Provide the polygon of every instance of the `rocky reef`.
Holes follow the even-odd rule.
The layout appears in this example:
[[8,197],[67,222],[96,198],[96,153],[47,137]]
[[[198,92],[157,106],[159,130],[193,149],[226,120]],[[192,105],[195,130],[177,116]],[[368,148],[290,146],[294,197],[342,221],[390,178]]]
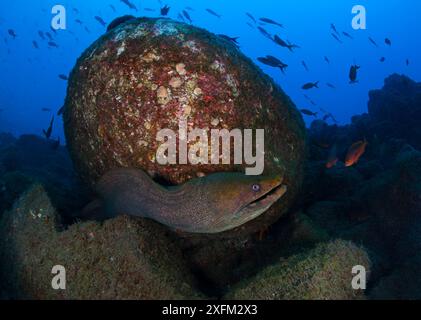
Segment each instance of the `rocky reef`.
[[[421,153],[415,123],[401,118],[389,118],[393,125],[386,130],[383,114],[378,110],[354,117],[351,124],[345,126],[329,125],[319,120],[314,122],[308,130],[308,149],[303,188],[289,210],[275,224],[251,234],[226,239],[197,237],[173,232],[149,220],[121,217],[100,223],[74,220],[91,197],[80,185],[66,149],[53,150],[49,141],[33,136],[24,136],[17,139],[7,134],[0,134],[0,210],[0,294],[2,298],[93,299],[198,299],[209,298],[232,299],[420,299],[421,255]],[[376,96],[382,96],[384,108],[396,113],[421,105],[417,92],[419,85],[404,76],[394,75],[387,79],[385,88],[371,95],[370,105],[377,105]],[[368,141],[367,151],[354,167],[346,168],[342,162],[348,146],[365,137]],[[351,290],[351,268],[357,264],[364,265],[369,273],[368,289],[364,292]],[[67,267],[68,291],[51,290],[51,267],[59,264]],[[337,144],[339,162],[335,168],[326,169],[329,147]],[[393,92],[393,103],[388,102],[388,91]],[[404,90],[409,83],[411,90]]]

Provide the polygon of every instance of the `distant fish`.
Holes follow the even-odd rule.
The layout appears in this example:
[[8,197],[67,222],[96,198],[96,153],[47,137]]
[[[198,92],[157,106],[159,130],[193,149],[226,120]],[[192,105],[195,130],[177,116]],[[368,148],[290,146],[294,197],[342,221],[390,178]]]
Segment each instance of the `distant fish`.
[[342,44],[343,42],[342,41],[336,34],[332,33],[331,32],[332,37],[338,41],[338,42]]
[[112,5],[109,5],[109,6],[115,14],[116,11],[116,8]]
[[181,21],[186,22],[184,16],[180,13],[179,12],[177,18]]
[[301,109],[300,112],[305,115],[310,116],[317,117],[317,112],[314,112],[310,110],[306,109]]
[[314,106],[317,106],[317,104],[312,100],[309,101],[310,103],[311,104]]
[[342,32],[342,33],[345,37],[349,37],[348,38],[353,40],[354,39],[350,34],[346,32]]
[[378,44],[374,41],[376,40],[374,40],[370,37],[368,37],[369,41],[376,47],[378,47]]
[[267,18],[260,18],[259,20],[265,23],[274,25],[278,26],[282,28],[284,28],[283,24],[277,22],[271,19]]
[[357,163],[363,154],[365,153],[368,143],[365,139],[364,141],[360,141],[355,143],[350,147],[346,156],[345,163],[345,167],[350,167]]
[[187,6],[186,8],[185,6],[185,9],[191,11],[196,11],[191,7]]
[[324,60],[329,64],[330,64],[330,61],[328,57],[326,56],[324,56]]
[[35,49],[39,49],[38,43],[34,40],[35,41],[32,41],[33,46]]
[[262,27],[259,26],[258,29],[262,35],[271,40],[273,40],[271,35]]
[[170,10],[170,7],[167,5],[166,5],[160,9],[160,12],[162,16],[167,16]]
[[335,34],[339,36],[339,32],[338,32],[336,27],[332,22],[330,27],[331,29]]
[[52,35],[48,32],[45,33],[45,34],[51,42],[52,40],[53,42],[53,39]]
[[67,81],[68,80],[68,76],[64,75],[65,74],[60,74],[58,77],[62,80]]
[[245,23],[251,28],[254,29],[255,27],[249,22]]
[[223,17],[219,14],[217,14],[217,13],[210,9],[206,9],[207,12],[212,15],[216,17],[220,18]]
[[249,13],[246,13],[246,14],[256,25],[257,22],[253,15]]
[[305,61],[301,61],[301,63],[304,68],[308,73],[309,71],[309,69]]
[[284,73],[285,75],[285,69],[289,66],[275,57],[271,56],[272,55],[268,55],[265,57],[261,57],[257,59],[260,62],[266,65],[277,68],[280,68],[283,74]]
[[326,164],[326,168],[329,169],[330,169],[336,166],[339,159],[338,160],[337,153],[337,148],[336,144],[334,144],[329,152],[328,158]]
[[100,23],[104,28],[105,26],[106,28],[107,24],[100,16],[96,16],[94,17],[96,21]]
[[384,61],[385,63],[386,58],[385,57],[381,57],[379,61],[383,63]]
[[8,33],[14,40],[17,36],[14,30],[13,29],[9,29],[8,32]]
[[409,59],[406,59],[406,66],[409,66],[410,64],[410,63]]
[[87,33],[90,33],[90,31],[88,27],[86,25],[84,28]]
[[360,69],[360,66],[356,65],[352,65],[350,69],[349,75],[350,83],[353,84],[357,83],[358,82],[357,78],[358,74],[358,70]]
[[122,2],[127,5],[130,9],[134,9],[132,10],[138,11],[137,7],[134,4],[128,0],[119,0]]
[[326,84],[329,88],[336,89],[336,88],[333,84],[329,83],[326,83]]
[[54,121],[54,116],[53,116],[50,122],[50,124],[47,130],[43,130],[43,133],[46,138],[46,139],[50,139],[52,132]]
[[75,22],[80,25],[84,24],[83,23],[80,19],[76,19]]
[[45,40],[45,36],[43,31],[39,30],[41,31],[38,31],[38,35],[43,39],[41,40]]
[[293,52],[293,49],[297,48],[301,48],[298,45],[292,44],[288,42],[288,43],[283,40],[277,35],[275,35],[273,41],[277,44],[288,49],[292,52]]
[[385,39],[385,44],[389,46],[393,45],[392,44],[391,40],[388,38]]
[[307,83],[302,86],[302,89],[307,90],[314,88],[320,88],[318,87],[319,81],[313,83],[311,82]]
[[147,12],[154,12],[157,10],[150,8],[144,8],[143,10]]
[[239,44],[237,40],[240,38],[238,37],[230,37],[226,35],[220,34],[218,36],[230,42],[236,46],[239,47]]
[[51,47],[57,48],[60,46],[56,45],[58,44],[53,41],[49,41],[51,42],[48,42],[48,45]]
[[65,107],[64,105],[58,110],[57,115],[59,116],[63,115]]
[[78,9],[74,7],[72,8],[75,13],[78,14],[80,13]]
[[51,109],[49,108],[42,108],[41,111],[44,112],[51,112]]
[[184,17],[188,20],[191,25],[193,22],[189,14],[186,10],[183,10],[182,13]]

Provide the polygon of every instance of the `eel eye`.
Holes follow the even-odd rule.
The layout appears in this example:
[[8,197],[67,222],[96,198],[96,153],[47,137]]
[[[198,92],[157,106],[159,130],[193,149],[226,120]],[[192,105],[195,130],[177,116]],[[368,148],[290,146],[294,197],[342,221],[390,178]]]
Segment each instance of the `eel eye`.
[[259,184],[255,184],[252,186],[252,190],[255,192],[259,192],[261,190],[261,186]]

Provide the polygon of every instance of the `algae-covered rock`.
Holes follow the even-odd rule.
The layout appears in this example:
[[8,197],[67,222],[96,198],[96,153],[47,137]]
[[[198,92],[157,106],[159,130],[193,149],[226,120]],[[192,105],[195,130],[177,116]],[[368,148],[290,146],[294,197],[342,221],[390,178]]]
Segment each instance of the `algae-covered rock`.
[[349,242],[337,240],[333,242],[321,244],[312,250],[292,256],[266,268],[253,278],[244,281],[236,286],[224,298],[237,300],[244,299],[272,300],[285,299],[331,299],[335,300],[344,299],[356,299],[363,298],[363,291],[354,290],[351,284],[353,277],[352,268],[357,265],[363,265],[369,272],[371,263],[367,253],[362,249]]
[[[181,256],[180,252],[164,229],[152,221],[120,217],[102,224],[94,223],[77,224],[64,231],[58,231],[56,224],[56,213],[42,186],[34,186],[17,201],[13,209],[4,215],[0,224],[0,253],[1,281],[3,288],[11,298],[44,299],[187,299],[196,298],[200,296],[193,288],[192,280]],[[52,268],[57,265],[65,266],[67,283],[65,290],[53,290],[51,284],[53,277]]]

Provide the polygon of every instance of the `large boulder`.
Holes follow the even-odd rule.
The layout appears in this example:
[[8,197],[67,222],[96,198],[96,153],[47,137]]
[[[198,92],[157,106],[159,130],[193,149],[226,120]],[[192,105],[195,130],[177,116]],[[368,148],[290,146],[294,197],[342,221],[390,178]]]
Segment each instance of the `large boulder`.
[[[194,288],[193,281],[188,269],[183,261],[181,252],[165,229],[156,223],[147,220],[122,217],[106,222],[102,225],[97,223],[82,223],[76,224],[63,231],[59,230],[55,210],[42,186],[34,186],[19,199],[12,210],[6,213],[0,221],[0,281],[3,293],[6,297],[16,299],[194,299],[202,297]],[[51,285],[53,277],[52,268],[57,265],[65,266],[67,283],[65,290],[53,290]]]
[[[285,183],[288,187],[288,194],[271,210],[245,227],[248,233],[254,232],[272,223],[289,208],[296,195],[301,183],[305,140],[305,127],[301,116],[287,95],[249,59],[242,54],[230,41],[199,28],[167,19],[138,18],[118,25],[95,42],[79,59],[70,76],[64,114],[65,131],[70,151],[76,167],[83,179],[92,185],[107,171],[116,167],[133,167],[142,169],[159,181],[169,184],[180,184],[195,177],[221,171],[243,171],[249,165],[191,165],[159,165],[155,158],[160,144],[157,140],[157,133],[162,129],[170,129],[178,133],[180,122],[187,121],[187,131],[197,129],[239,129],[265,129],[265,174],[277,172],[285,175]],[[189,146],[198,145],[194,140]]]

